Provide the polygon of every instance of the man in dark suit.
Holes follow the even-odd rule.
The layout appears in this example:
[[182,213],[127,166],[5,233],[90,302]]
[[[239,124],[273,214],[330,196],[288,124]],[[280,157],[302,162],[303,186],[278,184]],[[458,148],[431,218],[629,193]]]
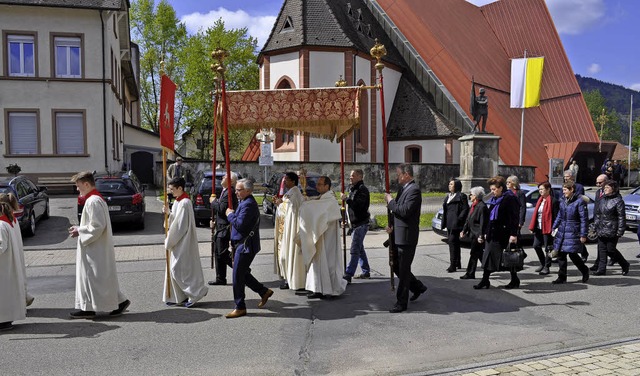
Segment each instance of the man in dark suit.
[[230,208],[226,210],[227,217],[232,227],[231,232],[231,243],[235,251],[233,266],[233,289],[235,309],[224,316],[228,318],[235,318],[245,316],[247,312],[245,301],[245,285],[262,297],[257,307],[262,308],[273,294],[272,290],[267,288],[254,277],[251,273],[250,267],[253,260],[260,249],[259,221],[260,215],[258,204],[252,195],[253,189],[253,180],[243,179],[236,183],[236,193],[239,200],[237,211]]
[[390,313],[396,313],[407,310],[409,298],[409,290],[414,291],[411,300],[415,300],[418,296],[426,291],[427,287],[411,273],[411,266],[418,241],[420,213],[422,199],[420,189],[413,179],[413,167],[408,164],[401,164],[396,169],[398,182],[401,187],[395,199],[388,192],[385,197],[388,207],[393,216],[393,228],[387,229],[393,234],[393,238],[397,251],[397,263],[394,262],[395,271],[398,276],[397,301]]
[[[232,194],[232,204],[235,209],[238,205],[238,200],[236,196],[234,188],[237,182],[237,174],[231,171],[231,179],[228,178],[226,174],[222,177],[221,185],[223,188],[220,195],[220,199],[216,198],[212,200],[211,205],[212,210],[215,214],[215,226],[216,230],[215,235],[215,261],[216,277],[215,281],[209,281],[208,285],[227,285],[227,267],[232,267],[231,252],[230,254],[229,246],[231,231],[229,222],[225,213],[228,208],[228,195]],[[228,192],[231,188],[231,193]]]

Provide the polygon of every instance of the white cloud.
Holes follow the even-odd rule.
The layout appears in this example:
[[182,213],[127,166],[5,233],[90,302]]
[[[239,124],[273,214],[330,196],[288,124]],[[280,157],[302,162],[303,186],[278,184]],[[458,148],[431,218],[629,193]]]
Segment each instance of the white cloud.
[[600,72],[601,71],[601,67],[600,65],[596,63],[592,63],[587,69],[590,74],[596,74]]
[[606,12],[604,0],[546,0],[547,6],[551,14],[558,32],[562,34],[577,35],[595,25],[602,24],[605,18]]
[[468,2],[473,4],[477,6],[483,6],[487,4],[494,2],[498,0],[465,0]]
[[635,83],[637,84],[632,84],[629,88],[633,90],[640,91],[640,83]]
[[231,11],[221,7],[216,10],[212,10],[205,14],[198,12],[183,16],[181,20],[186,26],[189,33],[195,33],[200,30],[204,30],[213,25],[218,19],[222,18],[227,29],[231,29],[248,28],[248,34],[258,39],[258,47],[262,48],[266,42],[269,35],[276,20],[276,16],[252,16],[243,10]]

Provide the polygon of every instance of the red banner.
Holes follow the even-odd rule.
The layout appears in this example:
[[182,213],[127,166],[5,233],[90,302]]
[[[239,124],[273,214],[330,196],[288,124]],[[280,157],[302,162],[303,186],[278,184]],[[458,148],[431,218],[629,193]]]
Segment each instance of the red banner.
[[161,145],[173,151],[174,149],[174,111],[175,99],[176,85],[172,82],[168,76],[164,75],[161,78],[160,110],[160,122],[160,141]]

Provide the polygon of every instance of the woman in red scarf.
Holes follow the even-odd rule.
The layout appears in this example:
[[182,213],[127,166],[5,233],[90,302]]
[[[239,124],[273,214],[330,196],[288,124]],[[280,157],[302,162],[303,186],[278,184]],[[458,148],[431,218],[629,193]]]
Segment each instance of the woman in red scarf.
[[542,275],[546,275],[550,273],[549,268],[551,265],[551,257],[544,252],[551,250],[553,244],[552,227],[557,215],[559,208],[559,201],[552,193],[551,183],[547,182],[543,182],[538,185],[538,189],[540,196],[534,210],[529,227],[534,236],[534,240],[533,247],[540,261],[540,265],[535,271]]

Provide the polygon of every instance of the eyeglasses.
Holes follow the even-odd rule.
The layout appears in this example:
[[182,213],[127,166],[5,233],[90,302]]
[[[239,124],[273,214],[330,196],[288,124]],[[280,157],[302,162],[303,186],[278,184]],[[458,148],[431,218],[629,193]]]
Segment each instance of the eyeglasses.
[[604,181],[596,181],[596,185],[600,185],[604,183]]

